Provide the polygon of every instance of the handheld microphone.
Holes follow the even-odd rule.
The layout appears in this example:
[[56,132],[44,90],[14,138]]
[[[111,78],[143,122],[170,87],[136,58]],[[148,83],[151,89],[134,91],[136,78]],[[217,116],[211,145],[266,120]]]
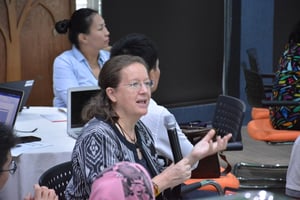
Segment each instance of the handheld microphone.
[[180,144],[178,139],[178,135],[176,129],[176,122],[175,117],[171,114],[166,116],[165,116],[164,120],[165,124],[165,126],[167,129],[169,140],[173,154],[175,164],[183,158],[181,151]]
[[[182,159],[183,157],[181,151],[180,144],[178,139],[178,135],[176,129],[176,121],[174,116],[172,115],[166,115],[164,119],[165,126],[167,129],[169,140],[171,147],[172,153],[173,151],[174,162],[176,163]],[[171,190],[171,199],[180,199],[181,193],[181,186],[180,184],[176,186]]]

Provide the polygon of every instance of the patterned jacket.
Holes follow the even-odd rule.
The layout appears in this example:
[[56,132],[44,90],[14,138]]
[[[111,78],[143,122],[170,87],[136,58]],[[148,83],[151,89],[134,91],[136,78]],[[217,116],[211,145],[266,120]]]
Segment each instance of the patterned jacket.
[[[91,186],[96,177],[106,168],[109,167],[118,162],[123,161],[137,162],[137,155],[135,149],[127,145],[126,141],[116,127],[116,126],[104,121],[100,117],[96,117],[86,124],[82,131],[82,133],[77,140],[72,153],[73,176],[68,185],[66,191],[66,198],[70,200],[79,200],[88,199],[91,191]],[[147,164],[147,169],[152,177],[161,172],[163,168],[159,163],[151,134],[148,128],[140,121],[138,121],[135,127],[138,145],[142,152]]]

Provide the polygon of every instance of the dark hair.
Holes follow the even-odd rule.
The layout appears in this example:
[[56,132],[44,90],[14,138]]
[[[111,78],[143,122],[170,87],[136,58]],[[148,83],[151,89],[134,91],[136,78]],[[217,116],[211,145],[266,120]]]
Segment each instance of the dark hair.
[[158,52],[156,44],[150,38],[145,35],[137,33],[131,33],[122,38],[113,44],[113,45],[110,51],[111,52],[110,56],[113,57],[118,55],[122,55],[126,54],[130,55],[139,56],[145,60],[149,67],[148,70],[149,71],[156,68],[156,62],[158,58]]
[[148,67],[145,61],[141,57],[128,55],[122,55],[118,56],[115,56],[109,59],[104,65],[99,76],[98,80],[98,84],[101,89],[99,94],[92,98],[88,104],[83,108],[82,115],[82,120],[87,121],[97,115],[112,123],[116,122],[119,118],[117,114],[113,109],[112,104],[106,93],[106,89],[109,87],[113,88],[117,88],[120,82],[121,82],[120,71],[125,68],[134,63],[141,63],[147,69]]
[[77,10],[72,14],[72,15],[70,20],[64,19],[66,20],[59,21],[55,24],[55,28],[58,33],[63,33],[61,34],[67,33],[68,29],[69,31],[68,36],[71,43],[75,45],[77,47],[76,48],[80,49],[79,45],[78,36],[81,32],[82,33],[88,34],[90,30],[90,27],[93,21],[93,16],[99,12],[95,10],[88,8],[82,8]]
[[14,147],[17,141],[17,139],[15,135],[13,133],[12,129],[7,126],[4,124],[0,122],[0,169],[2,170],[3,165],[7,162],[7,156],[12,147]]
[[293,28],[293,29],[289,36],[289,43],[300,43],[300,20]]

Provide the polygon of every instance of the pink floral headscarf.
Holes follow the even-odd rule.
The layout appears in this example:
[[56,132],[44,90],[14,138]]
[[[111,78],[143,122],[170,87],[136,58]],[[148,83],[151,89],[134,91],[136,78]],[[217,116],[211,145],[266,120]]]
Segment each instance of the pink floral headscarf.
[[136,163],[124,162],[120,162],[111,167],[104,170],[100,175],[93,183],[91,192],[89,200],[155,200],[151,179],[147,171],[140,165]]

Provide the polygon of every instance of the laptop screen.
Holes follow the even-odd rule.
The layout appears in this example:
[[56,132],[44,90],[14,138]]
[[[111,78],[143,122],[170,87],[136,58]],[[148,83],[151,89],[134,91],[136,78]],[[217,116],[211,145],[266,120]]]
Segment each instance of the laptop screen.
[[23,91],[16,90],[8,88],[0,87],[0,122],[1,122],[8,126],[12,128],[14,127],[15,122],[18,112],[23,96]]
[[1,86],[8,88],[19,90],[24,92],[23,99],[20,106],[19,110],[20,112],[23,108],[23,107],[27,105],[27,102],[31,92],[32,88],[34,84],[34,80],[22,80],[20,81],[15,81],[0,83],[0,87],[3,87]]
[[69,124],[71,129],[74,128],[78,128],[83,127],[85,123],[82,121],[81,114],[83,108],[93,96],[94,96],[101,90],[97,87],[83,87],[79,88],[71,88],[69,91],[68,95],[70,95],[69,98],[68,107],[67,111],[70,124]]

